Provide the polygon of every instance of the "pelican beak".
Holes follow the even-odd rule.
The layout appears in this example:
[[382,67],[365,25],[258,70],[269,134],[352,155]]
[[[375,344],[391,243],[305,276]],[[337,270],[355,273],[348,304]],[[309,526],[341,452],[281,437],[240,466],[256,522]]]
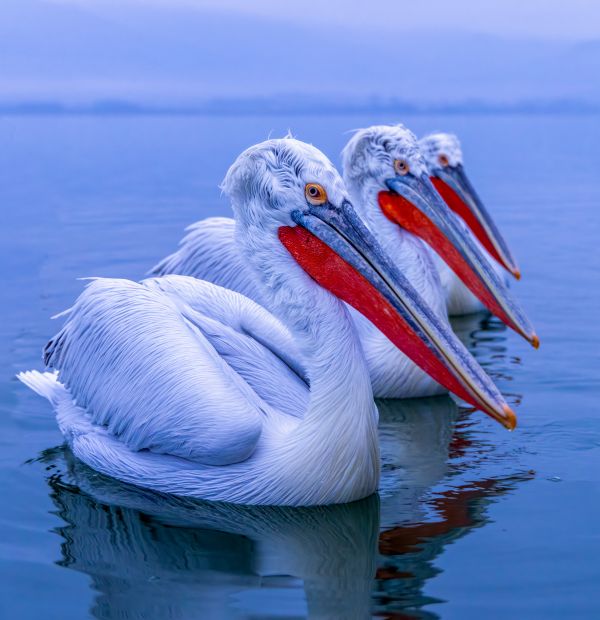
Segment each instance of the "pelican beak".
[[420,176],[409,174],[404,176],[391,178],[386,182],[390,191],[380,192],[378,198],[380,206],[387,217],[405,229],[426,241],[440,256],[479,300],[494,314],[537,348],[539,340],[525,314],[496,273],[466,228],[444,202],[438,193],[427,175],[424,173]]
[[448,166],[437,170],[431,180],[447,205],[465,221],[473,233],[489,253],[509,272],[518,280],[522,276],[515,260],[507,244],[470,182],[462,165],[453,166]]
[[357,215],[349,202],[345,201],[338,207],[329,203],[292,212],[292,218],[296,225],[280,227],[278,232],[280,240],[297,262],[316,282],[359,311],[384,333],[394,344],[434,379],[461,398],[489,415],[511,430],[516,426],[516,417],[490,378],[457,338],[445,320],[438,318],[427,304],[386,255],[374,237]]

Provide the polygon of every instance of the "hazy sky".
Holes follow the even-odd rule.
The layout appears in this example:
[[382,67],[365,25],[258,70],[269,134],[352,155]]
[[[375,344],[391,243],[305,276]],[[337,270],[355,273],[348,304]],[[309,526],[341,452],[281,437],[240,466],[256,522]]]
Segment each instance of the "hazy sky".
[[399,98],[410,102],[510,102],[549,100],[600,101],[600,19],[600,0],[305,0],[299,1],[269,0],[0,0],[0,100],[40,98],[68,100],[128,99],[158,102],[301,95],[312,100],[329,96],[342,100]]
[[317,25],[368,27],[384,31],[414,29],[420,30],[473,31],[509,36],[541,37],[580,40],[600,37],[600,0],[308,0],[297,1],[275,0],[43,0],[47,2],[77,5],[98,11],[128,5],[141,7],[155,5],[176,6],[251,14]]

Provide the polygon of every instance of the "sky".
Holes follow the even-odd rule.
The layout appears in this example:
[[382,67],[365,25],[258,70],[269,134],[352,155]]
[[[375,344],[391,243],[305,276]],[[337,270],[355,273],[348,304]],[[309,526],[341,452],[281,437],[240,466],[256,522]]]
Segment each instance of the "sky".
[[287,0],[109,0],[46,0],[50,2],[75,5],[101,12],[105,10],[126,5],[140,9],[156,6],[181,7],[188,10],[217,10],[238,14],[247,14],[291,20],[309,25],[316,22],[356,28],[368,27],[384,30],[406,29],[433,30],[465,30],[506,36],[545,37],[575,40],[589,39],[600,37],[600,2],[593,0],[434,0],[409,1],[372,0],[368,2],[352,0]]
[[600,0],[451,0],[395,1],[307,0],[300,2],[257,0],[2,0],[0,14],[0,101],[28,100],[93,101],[101,99],[185,103],[221,98],[294,97],[317,101],[319,97],[345,100],[394,98],[417,103],[478,101],[507,103],[534,100],[568,100],[600,102],[600,82],[591,77],[600,74]]
[[593,0],[371,0],[305,0],[299,1],[271,0],[45,0],[49,2],[75,5],[100,12],[126,5],[140,9],[156,6],[181,7],[187,10],[215,10],[237,14],[248,14],[310,24],[357,28],[368,27],[385,31],[416,29],[421,30],[470,31],[507,36],[582,40],[600,37],[600,2]]

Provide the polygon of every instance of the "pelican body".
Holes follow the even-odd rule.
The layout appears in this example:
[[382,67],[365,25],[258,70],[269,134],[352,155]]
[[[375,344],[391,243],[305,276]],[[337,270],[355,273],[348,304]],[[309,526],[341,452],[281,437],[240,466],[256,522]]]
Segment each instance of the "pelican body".
[[[243,259],[255,275],[255,283],[272,301],[276,316],[239,293],[185,275],[151,278],[140,283],[114,279],[95,279],[89,284],[68,313],[66,324],[44,349],[48,371],[21,373],[21,380],[53,403],[60,428],[75,456],[99,472],[138,486],[177,495],[246,504],[310,505],[342,503],[366,497],[377,489],[379,478],[378,416],[362,346],[344,301],[362,312],[392,341],[441,384],[512,429],[516,419],[496,387],[448,327],[435,314],[388,257],[352,207],[342,180],[327,158],[315,148],[292,139],[269,140],[244,151],[228,171],[223,186],[236,214],[236,238]],[[302,365],[289,355],[290,337],[301,356]]]
[[[457,219],[443,202],[431,183],[427,166],[420,152],[415,136],[403,126],[378,126],[358,131],[342,152],[344,177],[353,203],[388,255],[434,312],[437,318],[447,325],[447,296],[439,273],[447,273],[437,266],[438,255],[429,248],[434,246],[441,256],[452,264],[454,270],[462,276],[495,313],[522,333],[529,334],[533,332],[525,316],[491,268],[472,236],[460,227]],[[208,218],[191,226],[176,252],[164,259],[150,271],[154,275],[177,274],[194,276],[237,291],[251,298],[269,310],[273,310],[273,300],[256,281],[256,277],[239,250],[235,221],[229,218]],[[408,398],[439,394],[445,389],[392,343],[389,338],[361,313],[351,309],[367,363],[375,396],[383,398]],[[420,220],[430,222],[429,230],[403,217],[418,208],[424,212]],[[395,169],[400,161],[406,169]],[[423,238],[423,231],[431,233]]]
[[[486,209],[465,173],[461,146],[457,136],[447,133],[432,133],[419,140],[419,146],[427,165],[432,182],[446,203],[460,219],[461,224],[465,227],[465,234],[473,234],[473,240],[478,246],[499,279],[508,286],[507,272],[512,274],[516,279],[520,279],[520,271],[514,258],[498,228]],[[448,312],[450,316],[468,314],[483,311],[488,309],[482,301],[472,293],[469,289],[444,261],[434,251],[433,255],[445,293]]]

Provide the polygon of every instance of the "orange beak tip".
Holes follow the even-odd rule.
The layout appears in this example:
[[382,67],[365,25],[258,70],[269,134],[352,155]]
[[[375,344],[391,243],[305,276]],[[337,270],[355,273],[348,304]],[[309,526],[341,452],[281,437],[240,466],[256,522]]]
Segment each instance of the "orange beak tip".
[[506,404],[503,405],[504,418],[503,423],[506,428],[510,431],[514,430],[517,424],[517,419],[516,415],[512,409]]
[[515,280],[520,280],[521,278],[521,273],[519,269],[517,268],[518,269],[514,269],[512,273],[513,273],[513,276],[517,279]]
[[540,345],[540,341],[538,336],[534,333],[532,335],[530,340],[532,345],[535,349],[538,349]]

